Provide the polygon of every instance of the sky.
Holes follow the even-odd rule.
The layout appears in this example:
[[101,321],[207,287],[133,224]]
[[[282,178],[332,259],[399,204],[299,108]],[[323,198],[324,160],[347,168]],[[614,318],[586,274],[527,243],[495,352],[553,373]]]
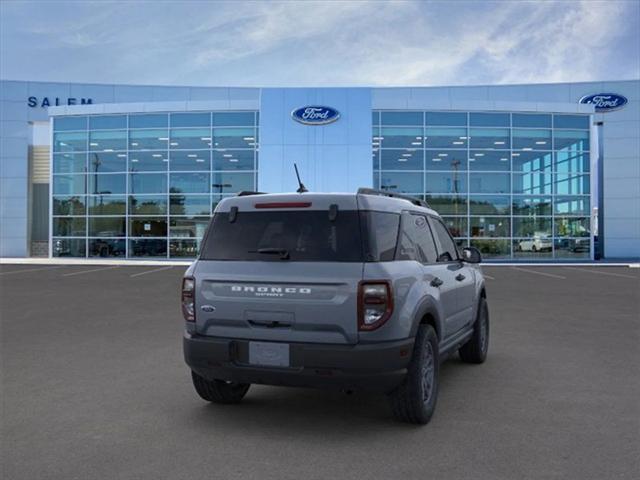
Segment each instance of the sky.
[[0,79],[101,83],[222,86],[335,86],[466,85],[640,79],[640,0],[480,1],[232,1],[124,1],[76,2],[0,0]]

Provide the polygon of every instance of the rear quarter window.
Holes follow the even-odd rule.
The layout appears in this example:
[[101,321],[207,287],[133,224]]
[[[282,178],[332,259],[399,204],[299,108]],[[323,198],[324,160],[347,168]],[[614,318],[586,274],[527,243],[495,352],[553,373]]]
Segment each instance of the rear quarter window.
[[398,237],[400,219],[400,215],[395,213],[370,211],[362,211],[361,216],[365,254],[365,260],[369,262],[382,262],[394,260]]

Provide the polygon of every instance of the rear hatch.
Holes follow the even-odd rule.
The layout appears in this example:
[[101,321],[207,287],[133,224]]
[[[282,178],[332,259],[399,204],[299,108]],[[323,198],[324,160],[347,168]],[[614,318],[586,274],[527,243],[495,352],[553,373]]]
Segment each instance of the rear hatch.
[[254,340],[346,344],[357,343],[357,291],[363,268],[362,242],[355,196],[280,195],[261,196],[235,197],[222,202],[214,215],[194,273],[196,280],[196,330],[201,335]]

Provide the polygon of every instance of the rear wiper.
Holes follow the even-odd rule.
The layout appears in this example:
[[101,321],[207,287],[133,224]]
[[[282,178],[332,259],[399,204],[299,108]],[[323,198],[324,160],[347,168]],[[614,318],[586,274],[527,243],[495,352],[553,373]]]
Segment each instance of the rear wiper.
[[260,248],[255,251],[249,251],[249,253],[269,254],[273,254],[280,255],[281,260],[288,260],[290,257],[288,250],[283,248],[268,247],[266,248]]

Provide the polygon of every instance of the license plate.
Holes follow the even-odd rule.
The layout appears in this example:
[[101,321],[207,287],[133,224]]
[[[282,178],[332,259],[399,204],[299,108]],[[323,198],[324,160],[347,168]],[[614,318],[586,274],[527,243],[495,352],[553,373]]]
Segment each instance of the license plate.
[[269,366],[288,367],[290,366],[289,344],[284,343],[262,342],[249,342],[249,363],[255,365]]

